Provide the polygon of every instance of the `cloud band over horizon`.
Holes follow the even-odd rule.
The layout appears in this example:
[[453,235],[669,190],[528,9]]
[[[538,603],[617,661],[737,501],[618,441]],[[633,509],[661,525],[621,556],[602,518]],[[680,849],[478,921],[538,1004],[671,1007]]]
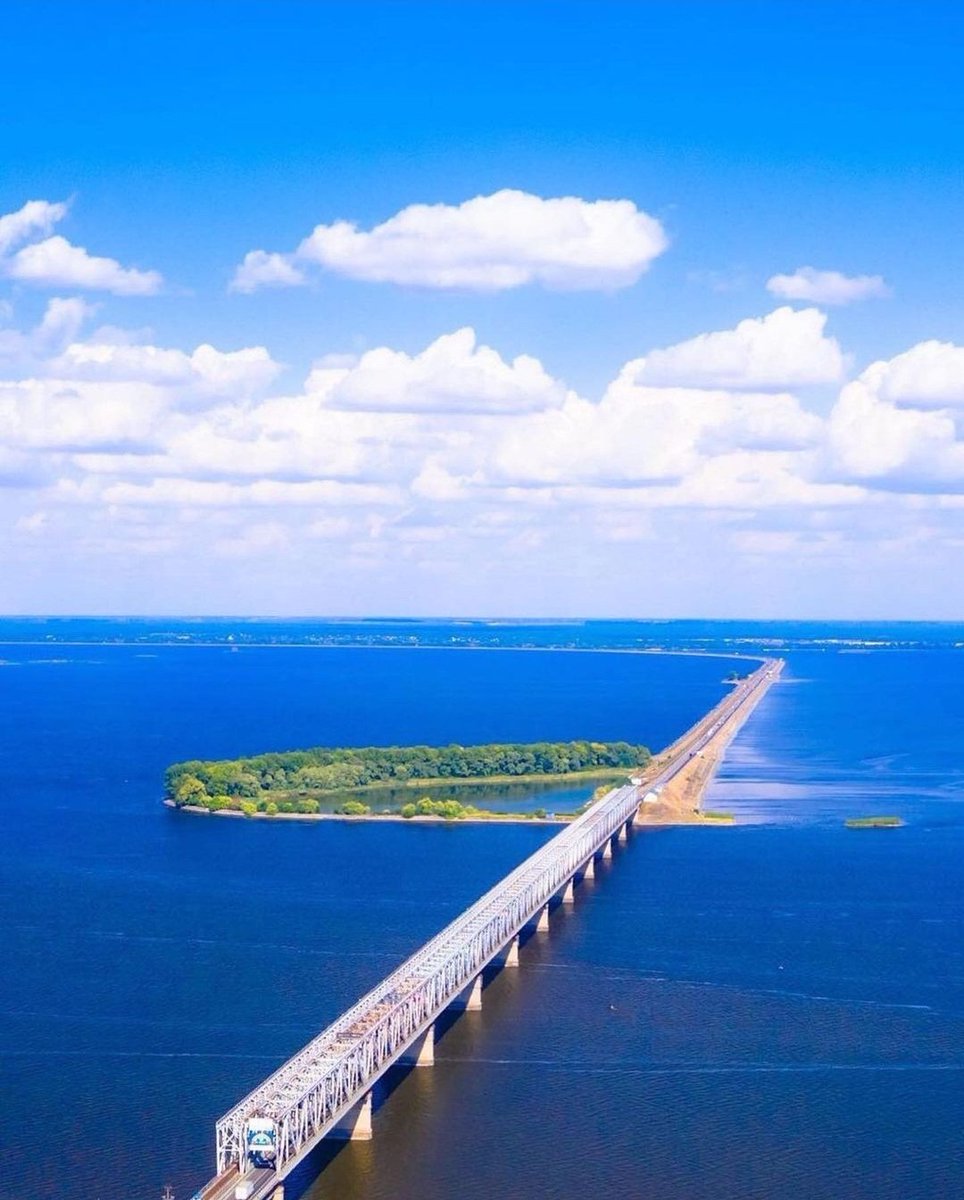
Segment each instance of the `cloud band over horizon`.
[[[255,570],[241,586],[262,593],[273,575],[341,597],[359,587],[383,591],[401,563],[454,599],[464,591],[463,564],[524,579],[534,563],[537,579],[566,574],[564,544],[582,561],[613,565],[628,551],[677,555],[676,547],[696,547],[707,563],[727,554],[750,571],[771,560],[792,573],[805,565],[832,572],[857,561],[956,545],[964,496],[964,347],[931,339],[857,369],[820,308],[783,306],[668,345],[647,348],[617,368],[598,396],[580,395],[533,354],[504,355],[466,326],[436,335],[414,351],[385,344],[346,354],[319,339],[318,356],[300,388],[277,387],[285,369],[263,344],[224,350],[204,341],[189,349],[160,345],[140,331],[92,324],[98,308],[82,296],[55,296],[33,327],[0,326],[0,478],[8,562],[99,563],[152,562],[148,574],[180,562],[200,580],[221,575],[215,590],[236,588],[246,566]],[[366,234],[347,228],[337,233],[361,280],[494,290],[538,282],[550,287],[628,286],[666,246],[663,229],[627,202],[550,201],[506,191],[458,206],[415,206]],[[35,201],[0,219],[0,269],[8,279],[52,288],[58,280],[125,298],[153,295],[162,277],[87,254],[52,232],[69,205]],[[251,267],[277,286],[336,256],[327,226],[307,239],[297,261],[265,255]],[[543,238],[530,243],[531,228],[543,221]]]

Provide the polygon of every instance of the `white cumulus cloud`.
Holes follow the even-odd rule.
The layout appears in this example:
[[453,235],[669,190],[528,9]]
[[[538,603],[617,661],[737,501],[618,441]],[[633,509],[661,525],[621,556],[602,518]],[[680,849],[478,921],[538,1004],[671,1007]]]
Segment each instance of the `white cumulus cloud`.
[[828,439],[833,469],[850,478],[875,481],[880,487],[927,493],[964,491],[964,429],[961,418],[964,401],[964,347],[932,341],[920,343],[895,358],[871,364],[859,377],[843,389],[828,421]]
[[439,338],[415,356],[383,347],[365,353],[352,368],[320,367],[311,373],[306,388],[330,408],[375,412],[492,413],[516,414],[559,405],[566,395],[563,386],[549,375],[537,359],[523,354],[508,363],[492,348],[478,345],[474,329],[465,328]]
[[154,295],[160,290],[164,280],[158,272],[125,267],[114,259],[93,255],[59,235],[52,235],[53,227],[66,216],[69,209],[69,203],[33,200],[27,202],[17,211],[0,216],[0,276],[43,287],[63,287],[105,291],[122,296]]
[[252,293],[260,287],[279,287],[298,286],[307,282],[304,272],[297,267],[290,257],[277,253],[269,253],[259,249],[248,253],[236,270],[230,286],[231,290],[246,293]]
[[318,225],[291,256],[251,251],[236,272],[233,287],[247,292],[259,286],[302,283],[300,264],[312,264],[349,278],[430,288],[461,288],[484,291],[498,291],[535,283],[562,290],[619,288],[634,284],[669,244],[662,224],[628,200],[586,200],[575,197],[546,198],[508,188],[487,196],[478,196],[459,205],[413,204],[368,231],[347,220]]
[[96,305],[90,304],[78,297],[59,298],[55,297],[48,301],[41,323],[34,332],[38,341],[43,348],[51,350],[75,339],[84,323],[96,313]]
[[163,284],[162,276],[157,272],[124,267],[114,259],[92,255],[85,248],[74,245],[61,236],[56,235],[39,242],[25,246],[4,264],[4,273],[19,281],[47,287],[75,287],[85,290],[100,290],[123,296],[141,296],[157,294]]
[[157,437],[165,405],[163,395],[151,387],[125,382],[92,385],[77,381],[27,379],[10,383],[0,383],[0,445],[42,451],[64,451],[100,448],[109,451],[128,449],[137,452]]
[[762,460],[781,453],[788,462],[819,442],[822,423],[789,395],[731,393],[723,390],[641,387],[635,381],[634,364],[629,363],[597,403],[572,395],[559,410],[536,415],[506,430],[493,458],[497,476],[510,483],[568,485],[581,483],[615,490],[631,485],[676,484],[704,468],[707,463],[745,452]]
[[964,409],[964,346],[932,340],[916,345],[906,352],[867,370],[879,376],[879,388],[882,396],[902,407],[928,410],[946,408]]
[[48,373],[67,378],[99,380],[126,380],[170,386],[184,384],[187,398],[196,400],[212,395],[248,396],[265,388],[282,370],[264,347],[250,347],[235,351],[220,351],[208,344],[201,345],[189,354],[177,349],[161,348],[151,345],[116,342],[85,341],[71,343],[48,366]]
[[834,469],[845,478],[875,482],[880,486],[901,490],[931,492],[944,490],[955,491],[964,487],[964,443],[957,439],[954,420],[946,413],[917,411],[901,409],[882,399],[872,379],[865,375],[844,388],[830,415],[828,436]]
[[30,331],[24,332],[14,329],[0,329],[0,371],[5,372],[11,368],[22,370],[38,365],[42,369],[49,356],[58,352],[70,341],[76,338],[83,324],[97,309],[78,297],[64,298],[55,297],[48,302],[41,321]]
[[68,212],[67,202],[54,203],[42,200],[34,200],[26,202],[18,211],[0,216],[0,255],[4,255],[17,244],[36,235],[46,236],[52,229]]
[[768,280],[766,286],[771,293],[783,299],[804,301],[837,306],[871,298],[886,298],[893,294],[881,275],[863,275],[850,277],[834,270],[820,270],[807,266],[798,268],[793,274],[776,274]]
[[706,333],[664,349],[657,349],[630,364],[635,382],[641,385],[723,388],[757,390],[779,390],[838,381],[844,373],[845,359],[836,340],[825,335],[826,315],[815,309],[798,310],[782,307],[761,318],[748,318],[729,330]]

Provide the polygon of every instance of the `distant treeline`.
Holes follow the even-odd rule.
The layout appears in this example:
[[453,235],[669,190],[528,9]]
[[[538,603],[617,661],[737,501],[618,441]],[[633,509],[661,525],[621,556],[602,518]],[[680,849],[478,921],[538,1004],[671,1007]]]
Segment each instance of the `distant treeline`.
[[254,802],[256,809],[266,800],[303,801],[294,806],[294,811],[318,811],[311,798],[330,793],[348,792],[373,785],[444,779],[458,780],[567,774],[588,771],[629,769],[649,763],[651,754],[646,747],[622,742],[576,742],[430,747],[426,746],[349,748],[341,749],[324,748],[264,754],[235,760],[189,761],[171,765],[165,776],[166,797],[177,805],[198,805],[210,808],[242,808],[242,801]]

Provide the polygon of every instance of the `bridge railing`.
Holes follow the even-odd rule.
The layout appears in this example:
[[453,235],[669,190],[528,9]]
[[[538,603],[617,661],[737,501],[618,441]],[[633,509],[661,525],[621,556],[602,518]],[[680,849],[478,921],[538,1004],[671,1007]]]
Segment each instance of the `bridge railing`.
[[235,1164],[244,1169],[244,1125],[252,1115],[274,1119],[278,1126],[277,1164],[280,1169],[324,1133],[363,1096],[388,1065],[469,985],[486,965],[638,810],[638,789],[629,785],[610,791],[509,874],[261,1084],[216,1124],[218,1174]]

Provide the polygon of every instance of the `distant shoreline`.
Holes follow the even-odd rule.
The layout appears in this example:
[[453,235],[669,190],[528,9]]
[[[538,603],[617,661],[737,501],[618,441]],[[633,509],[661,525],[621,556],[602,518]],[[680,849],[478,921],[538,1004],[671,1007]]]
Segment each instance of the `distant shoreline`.
[[554,645],[537,646],[531,645],[510,646],[496,645],[408,645],[360,643],[273,642],[187,641],[174,640],[166,641],[44,641],[0,641],[0,647],[89,648],[93,649],[124,648],[151,649],[174,648],[214,648],[240,651],[245,649],[312,650],[387,650],[468,652],[555,653],[672,656],[731,659],[759,662],[767,662],[765,655],[740,651],[689,649],[674,649],[659,647],[597,647]]

